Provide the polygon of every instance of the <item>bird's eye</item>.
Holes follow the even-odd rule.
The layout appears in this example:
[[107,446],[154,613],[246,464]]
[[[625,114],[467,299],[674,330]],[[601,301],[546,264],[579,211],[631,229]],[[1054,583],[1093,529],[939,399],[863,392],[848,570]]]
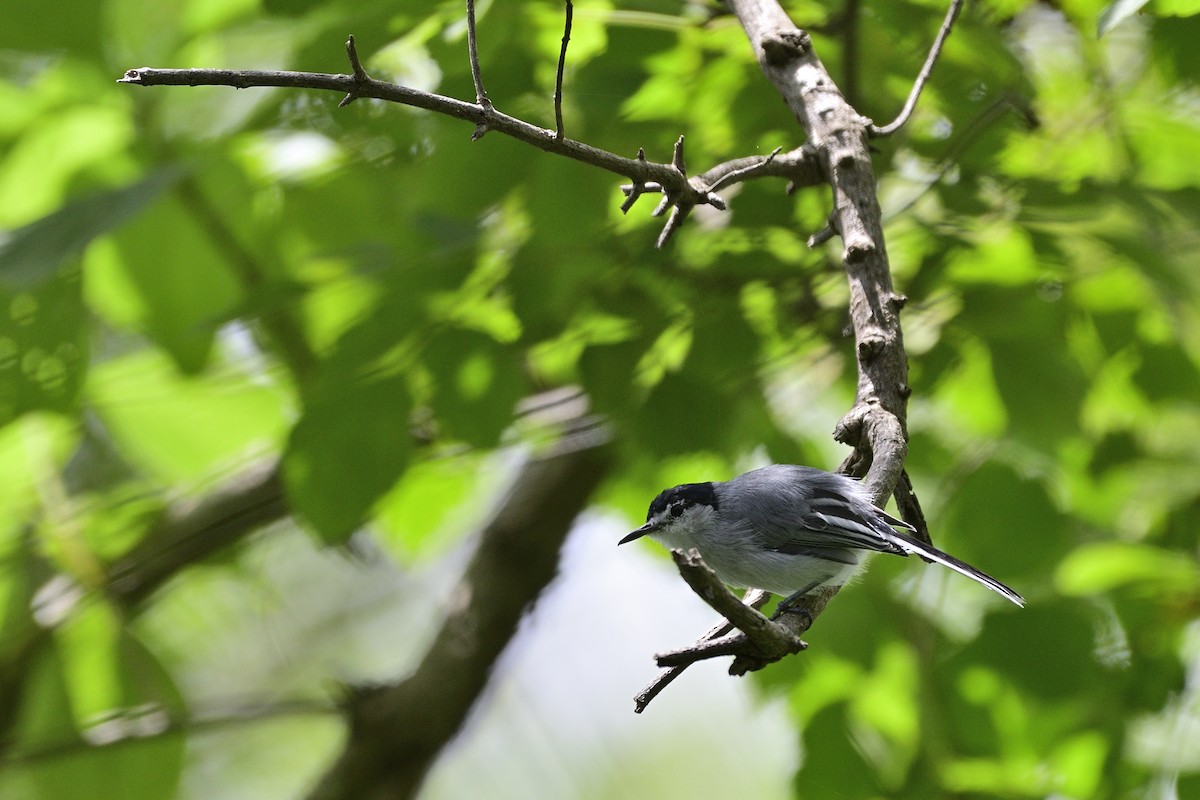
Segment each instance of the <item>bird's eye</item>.
[[681,504],[675,504],[670,507],[670,514],[672,518],[677,518],[681,516],[684,510],[683,505]]

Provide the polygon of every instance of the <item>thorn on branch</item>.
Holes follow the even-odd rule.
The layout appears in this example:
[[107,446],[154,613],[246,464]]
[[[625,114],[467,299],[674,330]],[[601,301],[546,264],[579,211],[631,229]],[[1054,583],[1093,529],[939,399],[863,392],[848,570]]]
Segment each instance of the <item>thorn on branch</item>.
[[352,75],[354,79],[354,88],[339,102],[338,107],[345,107],[358,98],[362,86],[371,80],[362,64],[356,48],[356,43],[354,35],[350,34],[345,44],[345,48],[352,71]]
[[621,185],[621,190],[627,195],[626,200],[621,204],[620,209],[623,214],[627,214],[642,194],[643,190],[640,184]]
[[[656,248],[662,249],[680,227],[691,211],[692,205],[684,206],[676,204],[672,209],[667,221],[656,242]],[[664,202],[668,200],[664,195]]]
[[684,157],[684,136],[680,135],[674,146],[672,160],[672,166],[682,175],[686,178],[687,172]]
[[807,241],[807,248],[813,249],[831,240],[837,233],[837,218],[836,213],[831,212],[827,218],[826,224],[822,229],[811,235]]

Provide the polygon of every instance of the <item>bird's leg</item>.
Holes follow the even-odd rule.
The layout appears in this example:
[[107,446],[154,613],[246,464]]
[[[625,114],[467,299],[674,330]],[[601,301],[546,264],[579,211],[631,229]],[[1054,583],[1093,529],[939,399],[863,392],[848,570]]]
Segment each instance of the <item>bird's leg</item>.
[[771,619],[773,620],[778,619],[783,613],[792,613],[799,614],[808,618],[808,625],[812,624],[812,615],[807,609],[794,607],[796,603],[814,589],[821,585],[822,580],[817,580],[794,592],[779,602]]

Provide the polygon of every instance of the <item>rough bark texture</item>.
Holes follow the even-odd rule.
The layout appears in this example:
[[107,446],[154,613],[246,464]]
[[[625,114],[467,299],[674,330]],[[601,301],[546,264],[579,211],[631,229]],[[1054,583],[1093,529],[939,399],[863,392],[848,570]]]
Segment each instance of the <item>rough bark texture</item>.
[[[850,316],[854,332],[858,380],[855,404],[839,422],[833,435],[854,449],[839,471],[862,477],[874,502],[882,507],[900,486],[902,515],[918,527],[918,536],[928,539],[923,517],[903,470],[907,453],[906,404],[910,393],[899,313],[906,299],[893,291],[868,137],[874,126],[848,103],[813,50],[811,37],[790,20],[775,0],[727,0],[745,31],[762,69],[807,134],[806,148],[821,165],[833,196],[829,229],[814,236],[810,244],[840,236],[843,242],[842,260],[850,288]],[[786,614],[772,623],[749,611],[753,624],[741,627],[742,632],[716,644],[706,637],[687,650],[670,653],[659,665],[670,667],[637,697],[637,711],[689,663],[718,655],[736,655],[728,671],[736,676],[761,668],[803,648],[799,639],[838,591],[838,587],[827,587],[810,594],[793,606],[803,613]],[[714,601],[711,590],[700,595],[717,610],[730,606],[732,596]],[[764,622],[773,629],[763,633]]]
[[876,503],[884,504],[899,480],[907,450],[906,439],[907,363],[898,316],[905,299],[893,291],[872,162],[867,142],[870,122],[849,105],[814,51],[808,34],[796,26],[774,0],[730,0],[729,4],[743,26],[765,75],[775,86],[806,133],[808,146],[817,154],[832,190],[833,208],[829,223],[844,241],[843,260],[851,292],[850,313],[855,336],[858,371],[857,402],[837,426],[836,437],[856,450],[843,469],[854,474],[866,474],[866,483]]

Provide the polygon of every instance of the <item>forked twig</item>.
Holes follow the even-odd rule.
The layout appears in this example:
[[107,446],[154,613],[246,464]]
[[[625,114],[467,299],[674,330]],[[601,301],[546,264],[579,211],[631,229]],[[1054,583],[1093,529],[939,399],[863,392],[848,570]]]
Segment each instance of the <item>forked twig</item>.
[[[635,713],[642,713],[652,700],[685,671],[689,663],[666,668],[635,697]],[[728,621],[723,620],[720,624],[716,625],[697,640],[693,647],[699,647],[705,644],[719,639],[735,629]],[[760,590],[752,590],[742,598],[742,602],[751,608],[760,609],[770,599],[770,593]]]

